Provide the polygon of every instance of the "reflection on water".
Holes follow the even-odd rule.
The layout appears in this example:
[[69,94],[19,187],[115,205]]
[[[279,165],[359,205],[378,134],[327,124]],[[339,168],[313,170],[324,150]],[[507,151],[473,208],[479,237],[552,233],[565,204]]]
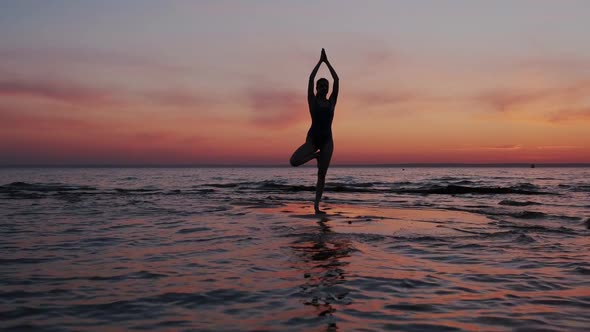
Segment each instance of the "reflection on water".
[[309,200],[313,193],[309,169],[255,168],[204,169],[50,169],[0,170],[0,330],[118,331],[125,330],[231,331],[242,330],[279,331],[384,331],[494,331],[523,330],[586,331],[590,324],[589,231],[583,222],[590,217],[590,169],[408,169],[402,173],[393,168],[336,168],[331,171],[325,201],[330,213],[324,220],[309,214],[313,210]]
[[332,317],[338,306],[347,304],[348,290],[340,285],[346,283],[346,266],[350,263],[345,260],[354,249],[352,241],[348,239],[336,236],[332,231],[329,222],[329,216],[321,216],[314,232],[304,234],[291,243],[291,247],[299,259],[295,268],[303,272],[305,282],[301,286],[301,290],[304,300],[304,305],[312,306],[316,309],[314,313],[327,319],[327,331],[334,331],[338,329],[336,322]]

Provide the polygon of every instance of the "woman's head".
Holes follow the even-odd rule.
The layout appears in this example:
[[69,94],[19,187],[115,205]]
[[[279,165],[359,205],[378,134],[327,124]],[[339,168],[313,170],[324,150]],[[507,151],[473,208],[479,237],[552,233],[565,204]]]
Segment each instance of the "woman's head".
[[321,78],[316,82],[316,86],[317,96],[324,97],[327,95],[329,87],[329,83],[327,79],[325,78]]

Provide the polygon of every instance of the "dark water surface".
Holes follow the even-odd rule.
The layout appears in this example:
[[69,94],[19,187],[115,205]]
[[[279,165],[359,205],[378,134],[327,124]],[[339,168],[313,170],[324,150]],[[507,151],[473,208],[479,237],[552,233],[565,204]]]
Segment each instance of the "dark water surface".
[[590,168],[406,168],[330,168],[325,196],[329,214],[324,219],[311,215],[315,175],[314,168],[174,168],[144,169],[116,169],[1,169],[0,177],[0,327],[7,330],[64,331],[174,330],[183,331],[299,330],[312,331],[459,331],[464,330],[587,331],[590,324],[590,233],[585,223],[590,217]]

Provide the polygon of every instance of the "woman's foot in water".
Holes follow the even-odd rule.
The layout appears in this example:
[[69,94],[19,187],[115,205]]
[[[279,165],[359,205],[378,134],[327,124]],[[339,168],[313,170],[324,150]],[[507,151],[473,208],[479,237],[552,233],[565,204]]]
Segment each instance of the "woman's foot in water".
[[315,214],[317,215],[321,215],[326,214],[326,213],[327,212],[320,210],[318,205],[314,205]]

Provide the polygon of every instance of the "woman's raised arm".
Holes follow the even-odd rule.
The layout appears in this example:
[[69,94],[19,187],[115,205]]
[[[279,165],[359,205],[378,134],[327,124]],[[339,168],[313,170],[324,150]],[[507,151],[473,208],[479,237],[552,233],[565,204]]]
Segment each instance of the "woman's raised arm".
[[308,102],[311,102],[315,96],[313,89],[314,89],[315,78],[322,61],[321,59],[320,59],[313,69],[310,75],[308,83]]
[[324,61],[326,64],[330,72],[333,79],[333,85],[332,92],[329,98],[333,103],[334,104],[336,103],[338,95],[339,89],[339,78],[336,72],[326,57]]

